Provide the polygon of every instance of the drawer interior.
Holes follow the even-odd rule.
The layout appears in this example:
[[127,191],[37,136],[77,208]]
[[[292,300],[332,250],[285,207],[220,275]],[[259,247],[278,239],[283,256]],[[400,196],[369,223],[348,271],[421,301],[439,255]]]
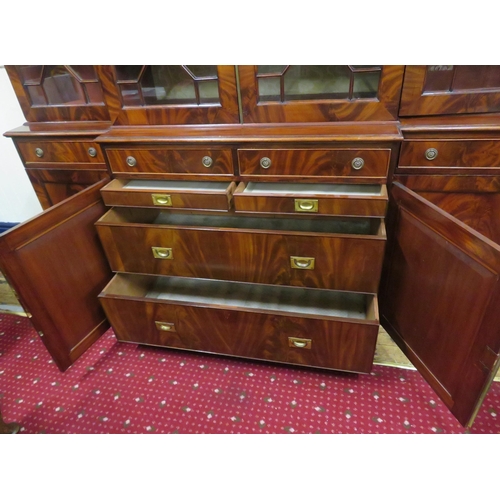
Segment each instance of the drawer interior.
[[170,181],[148,180],[129,180],[124,182],[122,189],[129,190],[141,190],[162,191],[195,192],[225,193],[229,186],[229,182],[191,181]]
[[386,195],[386,190],[384,185],[376,185],[336,184],[316,184],[280,182],[280,183],[249,182],[242,192],[243,194],[256,195],[275,195],[279,196],[286,195],[294,195],[299,196],[304,195],[357,196],[365,197],[366,196],[377,196],[382,197]]
[[332,217],[327,220],[308,218],[259,217],[253,217],[233,215],[214,215],[175,213],[145,209],[129,209],[120,207],[111,209],[97,223],[117,225],[132,224],[208,228],[218,229],[222,228],[292,232],[378,236],[385,238],[385,227],[382,219],[357,217],[358,218],[342,218]]
[[223,309],[236,309],[266,313],[285,313],[289,315],[350,319],[364,321],[378,322],[377,300],[375,294],[369,294],[328,290],[234,282],[208,279],[176,277],[158,277],[138,275],[117,274],[101,294],[100,297],[118,296],[122,298],[127,298],[158,301],[188,305],[208,306]]

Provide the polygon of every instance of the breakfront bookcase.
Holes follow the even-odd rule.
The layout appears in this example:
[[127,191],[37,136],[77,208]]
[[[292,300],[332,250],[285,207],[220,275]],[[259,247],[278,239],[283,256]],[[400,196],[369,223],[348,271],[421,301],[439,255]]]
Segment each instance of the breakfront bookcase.
[[119,341],[364,374],[371,370],[379,325],[382,324],[460,422],[470,426],[500,363],[500,66],[269,65],[265,66],[157,66],[8,66],[7,70],[27,122],[4,135],[12,138],[45,212],[0,236],[0,266],[61,371],[66,369],[111,325]]

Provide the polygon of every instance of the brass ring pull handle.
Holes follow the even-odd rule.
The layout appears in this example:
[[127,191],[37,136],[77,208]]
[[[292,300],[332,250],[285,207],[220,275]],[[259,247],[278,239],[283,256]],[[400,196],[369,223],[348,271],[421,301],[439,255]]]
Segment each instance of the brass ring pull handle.
[[425,158],[430,161],[434,160],[438,156],[438,152],[437,149],[433,148],[430,148],[425,151]]
[[260,166],[265,169],[271,168],[270,167],[272,163],[270,158],[266,157],[262,157],[260,160]]
[[295,337],[288,337],[288,343],[289,347],[294,347],[304,349],[311,349],[312,345],[312,339],[301,338]]
[[213,165],[213,161],[211,157],[209,156],[204,156],[202,159],[202,163],[204,167],[209,168]]
[[97,152],[96,148],[92,147],[91,147],[89,148],[88,149],[88,153],[90,157],[95,157],[97,156]]
[[161,259],[173,259],[173,253],[172,248],[156,247],[152,247],[152,251],[154,258]]
[[311,270],[315,268],[315,258],[313,257],[309,257],[291,256],[290,259],[291,264],[291,268],[300,269],[304,269]]
[[163,194],[151,194],[152,200],[154,205],[161,206],[172,206],[172,202],[171,195]]
[[137,160],[132,156],[128,156],[126,159],[126,161],[127,165],[131,167],[135,167],[137,164]]
[[365,163],[363,159],[359,157],[357,157],[353,159],[351,163],[353,169],[358,170],[362,169]]
[[295,211],[298,212],[318,212],[318,200],[316,199],[296,199],[294,200],[295,204]]
[[44,152],[43,149],[39,148],[36,148],[35,151],[35,155],[40,158],[42,158],[44,156]]

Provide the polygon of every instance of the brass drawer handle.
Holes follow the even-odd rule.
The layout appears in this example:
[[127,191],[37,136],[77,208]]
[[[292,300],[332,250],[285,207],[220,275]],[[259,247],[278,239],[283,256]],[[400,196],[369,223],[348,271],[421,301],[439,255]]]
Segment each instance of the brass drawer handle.
[[291,264],[291,268],[300,269],[304,269],[311,270],[315,268],[315,258],[313,257],[309,257],[291,256],[290,259]]
[[161,259],[173,259],[173,253],[172,248],[156,247],[152,247],[152,251],[154,256],[154,258]]
[[164,194],[151,194],[152,200],[154,205],[163,206],[172,206],[172,200],[170,195]]
[[365,163],[363,159],[359,157],[357,157],[353,159],[351,163],[353,169],[358,170],[362,169]]
[[316,199],[295,199],[295,211],[298,212],[318,212],[318,200]]
[[166,332],[174,332],[176,331],[174,323],[163,322],[159,321],[155,321],[156,328],[161,331]]
[[95,157],[97,156],[97,152],[96,148],[92,147],[91,147],[89,148],[88,149],[88,153],[90,157]]
[[433,148],[430,148],[425,151],[425,158],[430,161],[434,160],[438,156],[438,152],[437,149]]
[[265,169],[271,168],[270,167],[272,163],[270,158],[266,157],[262,157],[260,160],[260,166]]
[[202,159],[202,163],[204,167],[209,168],[212,166],[213,162],[212,158],[209,156],[204,156]]
[[36,148],[35,151],[35,155],[40,158],[42,158],[44,156],[44,152],[43,149],[39,148]]
[[312,339],[299,338],[295,337],[288,337],[288,343],[289,347],[293,347],[307,349],[311,349],[312,347]]
[[137,164],[137,160],[132,156],[128,156],[126,159],[126,161],[127,165],[131,167],[135,167]]

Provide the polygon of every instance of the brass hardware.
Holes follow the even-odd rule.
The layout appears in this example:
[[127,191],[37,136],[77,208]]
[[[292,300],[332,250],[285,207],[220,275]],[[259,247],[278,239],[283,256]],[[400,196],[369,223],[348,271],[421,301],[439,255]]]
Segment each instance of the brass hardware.
[[433,148],[430,148],[425,151],[425,158],[430,161],[434,160],[438,156],[438,152],[437,149]]
[[94,157],[98,156],[97,155],[97,151],[96,148],[90,147],[88,150],[88,152],[89,156]]
[[166,322],[155,321],[156,328],[161,331],[168,332],[176,332],[175,324]]
[[295,199],[295,211],[298,212],[318,212],[318,200],[316,199]]
[[166,194],[151,194],[152,199],[154,205],[165,206],[172,206],[172,200],[170,195]]
[[291,256],[290,258],[291,268],[298,269],[304,269],[311,270],[315,268],[315,258],[313,257],[309,257]]
[[359,157],[357,157],[353,159],[351,163],[353,169],[354,168],[355,170],[359,170],[363,168],[364,164],[365,163],[363,159]]
[[295,337],[288,337],[288,343],[289,347],[293,347],[307,349],[311,349],[312,347],[312,339],[299,338]]
[[152,251],[154,256],[154,258],[161,259],[173,259],[173,253],[172,248],[156,247],[152,247]]
[[131,167],[135,167],[137,164],[137,160],[132,156],[128,156],[126,159],[126,163]]
[[40,337],[43,337],[44,335],[43,331],[39,331],[38,334]]
[[43,149],[39,148],[36,148],[35,151],[35,155],[40,158],[42,158],[44,156],[44,152]]
[[202,163],[204,167],[208,168],[212,166],[213,162],[212,158],[209,156],[204,156],[202,159]]
[[270,167],[272,163],[269,157],[262,157],[260,160],[260,166],[265,169],[271,168]]

